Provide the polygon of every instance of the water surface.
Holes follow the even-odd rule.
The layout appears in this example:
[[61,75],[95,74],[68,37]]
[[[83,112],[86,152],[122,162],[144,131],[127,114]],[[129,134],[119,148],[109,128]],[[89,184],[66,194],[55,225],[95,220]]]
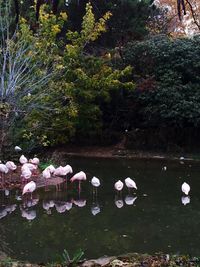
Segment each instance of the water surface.
[[[50,191],[46,192],[42,189],[37,190],[33,196],[33,201],[26,197],[20,200],[20,192],[11,192],[9,196],[5,196],[4,192],[0,191],[0,227],[1,235],[0,250],[19,260],[28,260],[34,262],[50,262],[58,259],[65,248],[71,255],[80,247],[85,253],[85,258],[95,258],[104,255],[115,255],[130,252],[153,253],[161,251],[165,253],[183,253],[200,256],[200,196],[199,192],[200,184],[200,165],[192,163],[171,162],[156,160],[97,159],[77,158],[69,158],[64,162],[72,165],[74,172],[82,170],[86,172],[88,179],[83,185],[80,198],[77,189],[77,185],[68,183],[66,188],[64,184],[61,192],[56,192],[55,188],[51,186]],[[125,187],[121,195],[116,195],[112,185],[119,179],[123,180],[129,176],[136,181],[138,188],[137,192],[129,192]],[[181,185],[185,181],[191,185],[190,203],[184,206],[181,200],[182,196]],[[92,186],[89,181],[93,175],[99,177],[102,184],[98,191],[97,198],[93,194]],[[163,170],[163,166],[167,166],[167,171]]]

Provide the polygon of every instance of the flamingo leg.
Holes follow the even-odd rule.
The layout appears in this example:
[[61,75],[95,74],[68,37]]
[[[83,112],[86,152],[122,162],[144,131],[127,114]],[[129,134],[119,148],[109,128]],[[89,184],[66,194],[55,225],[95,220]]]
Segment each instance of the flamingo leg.
[[81,191],[81,181],[79,181],[79,185],[78,188],[80,194]]
[[47,179],[45,177],[45,191],[49,191],[47,183]]

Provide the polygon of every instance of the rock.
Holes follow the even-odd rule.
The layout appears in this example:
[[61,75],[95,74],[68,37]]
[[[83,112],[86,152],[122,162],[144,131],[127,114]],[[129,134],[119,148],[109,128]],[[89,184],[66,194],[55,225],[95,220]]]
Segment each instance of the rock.
[[84,262],[81,266],[83,267],[87,267],[100,266],[102,267],[107,265],[111,263],[115,258],[116,260],[116,257],[101,257],[101,258],[89,260]]

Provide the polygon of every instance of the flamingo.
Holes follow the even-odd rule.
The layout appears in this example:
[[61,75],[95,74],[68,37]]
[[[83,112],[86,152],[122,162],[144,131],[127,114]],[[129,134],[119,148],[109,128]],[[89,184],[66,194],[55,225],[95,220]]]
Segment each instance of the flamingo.
[[27,193],[31,193],[31,199],[32,197],[32,191],[33,193],[36,189],[36,183],[33,181],[32,181],[28,183],[24,186],[22,194],[23,195]]
[[15,162],[9,161],[7,162],[5,163],[7,164],[5,164],[8,169],[12,171],[16,170],[17,168],[17,166],[13,163]]
[[38,166],[40,162],[39,158],[35,157],[33,159],[29,159],[29,162],[33,164]]
[[61,166],[59,166],[59,167],[55,169],[53,173],[55,174],[53,175],[60,176],[65,176],[69,173],[72,173],[73,171],[71,166],[69,165],[67,165],[63,167]]
[[81,190],[81,181],[82,181],[86,180],[86,176],[85,172],[81,171],[77,173],[69,180],[72,182],[77,181],[75,180],[79,181],[79,193]]
[[[5,164],[9,171],[14,171],[18,168],[17,167],[14,163],[15,162],[9,161],[7,162],[5,163],[7,164]],[[10,177],[8,176],[10,179],[11,181],[11,174]]]
[[118,180],[114,185],[114,186],[117,191],[121,191],[123,189],[124,185],[122,181],[120,180]]
[[67,175],[69,173],[73,173],[73,170],[71,166],[69,165],[67,165],[63,167],[64,171],[66,174],[64,175]]
[[62,166],[60,166],[54,170],[53,174],[56,176],[62,176],[64,171]]
[[35,165],[31,163],[27,163],[29,162],[25,163],[24,163],[21,168],[22,171],[27,168],[32,172],[33,172],[37,169],[37,165]]
[[5,180],[5,174],[7,174],[9,170],[5,164],[0,163],[0,171],[2,180],[2,184],[4,184]]
[[23,179],[24,184],[25,182],[25,181],[30,179],[32,175],[32,174],[31,170],[27,167],[24,167],[22,170],[21,176]]
[[53,174],[55,170],[55,167],[53,165],[49,165],[49,166],[45,168],[49,170],[51,174]]
[[91,181],[91,183],[93,187],[93,194],[95,192],[94,189],[95,187],[96,191],[96,196],[97,194],[97,187],[101,186],[100,185],[100,180],[96,177],[94,176]]
[[48,167],[42,172],[42,176],[45,180],[46,187],[45,187],[45,191],[49,190],[46,188],[47,186],[47,179],[51,178],[51,173],[49,168]]
[[19,158],[19,162],[22,164],[24,164],[28,162],[27,158],[23,155]]
[[184,182],[181,187],[182,191],[185,195],[188,195],[190,190],[190,188],[189,184],[188,184],[185,182]]
[[92,185],[95,187],[99,187],[100,185],[100,180],[96,177],[94,176],[91,181]]
[[133,188],[137,190],[137,187],[135,181],[133,180],[129,177],[125,179],[125,183],[129,190]]

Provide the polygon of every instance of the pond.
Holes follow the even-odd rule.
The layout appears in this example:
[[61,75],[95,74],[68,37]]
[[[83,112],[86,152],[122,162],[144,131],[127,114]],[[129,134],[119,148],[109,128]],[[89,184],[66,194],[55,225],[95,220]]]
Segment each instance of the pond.
[[[200,165],[196,163],[186,162],[185,163],[156,160],[143,160],[79,158],[71,158],[65,161],[73,167],[74,173],[82,170],[86,172],[88,180],[82,183],[82,190],[79,197],[77,183],[62,184],[62,191],[56,191],[54,186],[46,193],[42,187],[33,194],[33,200],[26,197],[20,199],[20,192],[14,191],[7,196],[4,191],[0,191],[0,218],[1,244],[0,250],[4,252],[9,256],[19,260],[27,260],[33,262],[52,262],[62,255],[64,248],[71,255],[80,248],[84,251],[86,258],[95,258],[105,255],[117,255],[129,252],[152,253],[161,251],[165,253],[200,255],[200,196],[199,192],[200,184]],[[127,188],[124,188],[122,194],[116,194],[113,185],[119,179],[123,180],[128,176],[135,179],[138,188],[137,192],[128,192]],[[181,184],[185,181],[191,185],[190,198],[190,203],[184,206],[181,189]],[[90,181],[93,175],[101,179],[101,186],[98,190],[97,197],[93,196],[93,190]],[[167,170],[162,170],[165,165]]]

